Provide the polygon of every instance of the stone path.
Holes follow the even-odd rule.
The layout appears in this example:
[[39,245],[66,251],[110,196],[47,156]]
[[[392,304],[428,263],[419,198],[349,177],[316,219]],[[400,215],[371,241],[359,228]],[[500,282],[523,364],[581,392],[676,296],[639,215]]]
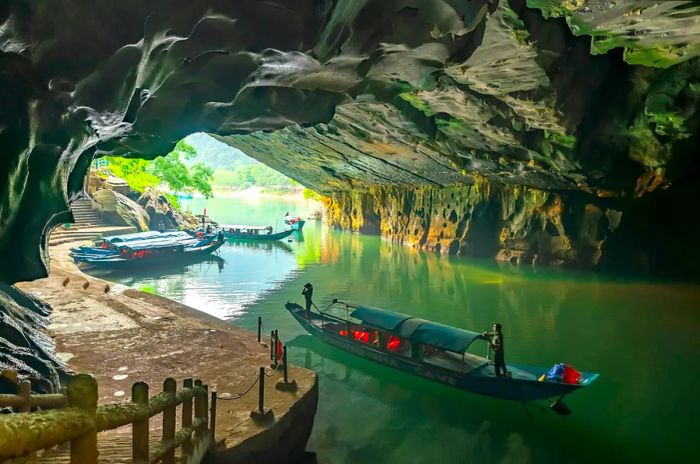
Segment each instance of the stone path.
[[[100,404],[130,401],[131,384],[143,380],[151,386],[150,397],[162,390],[163,379],[173,376],[181,386],[184,378],[200,378],[220,395],[233,396],[245,391],[255,379],[260,366],[270,366],[269,349],[256,341],[253,334],[191,308],[161,297],[105,282],[80,273],[67,259],[68,249],[77,243],[68,243],[51,249],[52,267],[49,278],[17,285],[22,289],[44,300],[53,307],[49,332],[55,339],[59,355],[77,372],[91,373],[98,379]],[[264,431],[271,431],[280,423],[310,432],[317,399],[316,378],[314,372],[290,366],[290,377],[298,382],[299,390],[294,393],[277,391],[274,386],[281,376],[281,370],[266,380],[265,405],[273,409],[276,421],[267,427],[258,425],[251,420],[249,414],[258,404],[257,386],[240,400],[220,401],[217,416],[217,440],[224,439],[227,449],[244,442],[253,450],[270,446],[266,439],[255,442],[254,437]],[[100,462],[121,462],[130,456],[131,426],[100,434]],[[298,411],[290,415],[299,399],[313,411]],[[157,438],[160,416],[151,419],[152,436]],[[61,462],[60,455],[52,454],[48,462]],[[304,419],[295,419],[295,414]]]

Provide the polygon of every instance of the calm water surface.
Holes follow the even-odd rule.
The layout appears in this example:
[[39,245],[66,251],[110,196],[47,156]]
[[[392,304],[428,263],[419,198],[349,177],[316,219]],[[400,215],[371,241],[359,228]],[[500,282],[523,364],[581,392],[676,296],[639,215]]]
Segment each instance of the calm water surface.
[[[445,463],[677,462],[698,456],[700,406],[695,393],[699,385],[700,286],[636,281],[563,271],[501,267],[492,262],[440,257],[384,242],[378,238],[327,230],[318,222],[310,221],[298,240],[273,244],[225,244],[220,257],[177,269],[145,270],[140,274],[110,275],[108,279],[166,296],[254,331],[259,314],[267,329],[279,329],[282,340],[290,345],[290,361],[313,369],[319,374],[320,403],[308,449],[316,452],[320,463],[376,462]],[[494,321],[502,322],[507,339],[506,361],[545,366],[564,361],[580,369],[601,372],[601,377],[592,387],[568,397],[566,403],[575,412],[569,417],[558,416],[547,408],[523,405],[469,394],[379,366],[327,346],[305,334],[282,306],[287,300],[301,300],[300,290],[305,282],[313,282],[318,306],[334,297],[387,308],[476,331],[488,330]],[[305,215],[312,207],[308,204],[284,200],[213,199],[184,202],[197,214],[205,205],[210,215],[221,222],[279,226],[285,210]]]

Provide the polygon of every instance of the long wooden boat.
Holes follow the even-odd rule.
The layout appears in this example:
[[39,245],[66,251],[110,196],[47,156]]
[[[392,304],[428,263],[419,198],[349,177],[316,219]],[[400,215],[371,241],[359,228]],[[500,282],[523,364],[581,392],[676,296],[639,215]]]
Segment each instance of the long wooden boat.
[[150,231],[114,236],[109,236],[97,239],[92,247],[88,246],[75,247],[70,249],[71,255],[80,255],[84,254],[99,255],[109,255],[118,254],[118,250],[119,246],[126,244],[142,243],[148,241],[154,243],[165,241],[173,241],[186,242],[197,239],[196,235],[185,231],[169,230],[164,232]]
[[226,240],[223,236],[214,235],[190,244],[179,243],[175,241],[155,243],[151,241],[129,243],[119,247],[119,253],[115,255],[74,255],[73,259],[79,267],[108,268],[120,268],[134,266],[152,265],[176,262],[185,262],[191,259],[213,253],[221,247]]
[[[378,363],[473,393],[516,401],[530,401],[556,399],[551,405],[557,413],[567,415],[570,411],[562,401],[565,396],[589,385],[598,378],[599,374],[591,372],[583,372],[577,384],[546,380],[547,368],[508,364],[509,375],[497,377],[489,358],[466,352],[473,343],[484,339],[481,334],[382,309],[334,301],[323,311],[312,311],[308,313],[298,304],[289,301],[285,306],[294,318],[312,335],[335,347]],[[344,317],[332,314],[338,310],[345,311]]]
[[281,240],[289,236],[294,230],[286,230],[274,233],[271,226],[257,226],[235,225],[219,225],[219,231],[221,232],[231,241],[246,241],[250,240],[259,241]]

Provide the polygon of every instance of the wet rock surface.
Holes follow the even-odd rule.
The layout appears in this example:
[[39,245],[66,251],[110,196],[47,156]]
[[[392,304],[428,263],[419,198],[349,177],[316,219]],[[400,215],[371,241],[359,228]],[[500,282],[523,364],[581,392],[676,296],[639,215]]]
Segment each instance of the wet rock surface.
[[[56,356],[54,343],[46,331],[52,310],[50,306],[41,300],[12,286],[0,284],[0,370],[8,369],[17,372],[17,380],[30,380],[34,393],[46,393],[58,390],[62,376],[68,375],[68,367]],[[0,393],[16,393],[16,385],[0,376]]]
[[[46,251],[42,247],[52,224],[69,221],[68,200],[80,191],[91,157],[108,154],[148,157],[168,152],[181,137],[202,130],[334,199],[341,209],[351,207],[351,197],[376,198],[362,192],[404,190],[399,196],[424,196],[429,189],[466,190],[477,184],[493,193],[479,208],[471,193],[455,213],[458,222],[432,220],[423,233],[402,234],[433,249],[463,250],[469,241],[459,227],[468,208],[503,211],[503,227],[482,227],[500,233],[483,237],[483,247],[508,260],[550,256],[552,261],[605,262],[611,230],[603,234],[610,209],[623,212],[616,218],[620,231],[650,222],[649,218],[664,214],[676,190],[697,199],[698,190],[685,174],[696,167],[700,71],[696,1],[577,0],[475,0],[468,2],[434,0],[341,2],[332,0],[206,1],[39,2],[12,0],[0,6],[0,142],[4,148],[0,163],[0,254],[14,265],[0,267],[0,281],[12,282],[45,276]],[[642,241],[654,237],[672,246],[678,226],[695,219],[667,216],[672,225],[642,234]],[[394,235],[387,223],[370,214],[362,218],[365,230]],[[555,197],[576,211],[561,214],[564,231],[554,236]],[[363,214],[349,210],[348,225]],[[617,243],[622,257],[627,234]],[[479,230],[476,220],[469,219],[470,230]],[[610,197],[620,200],[609,209]]]

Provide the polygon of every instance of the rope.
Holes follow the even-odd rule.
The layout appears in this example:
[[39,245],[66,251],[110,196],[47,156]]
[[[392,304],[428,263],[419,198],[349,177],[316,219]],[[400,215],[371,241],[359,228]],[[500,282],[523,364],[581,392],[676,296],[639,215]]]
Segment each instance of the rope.
[[217,395],[217,399],[222,400],[234,400],[242,398],[244,396],[251,391],[253,387],[257,384],[260,378],[259,374],[257,374],[254,381],[246,391],[242,393],[239,393],[236,397],[228,398],[223,398],[218,396],[218,393]]
[[277,365],[273,371],[269,374],[266,372],[265,371],[265,376],[270,377],[272,377],[279,369],[281,365],[282,364],[277,364]]

